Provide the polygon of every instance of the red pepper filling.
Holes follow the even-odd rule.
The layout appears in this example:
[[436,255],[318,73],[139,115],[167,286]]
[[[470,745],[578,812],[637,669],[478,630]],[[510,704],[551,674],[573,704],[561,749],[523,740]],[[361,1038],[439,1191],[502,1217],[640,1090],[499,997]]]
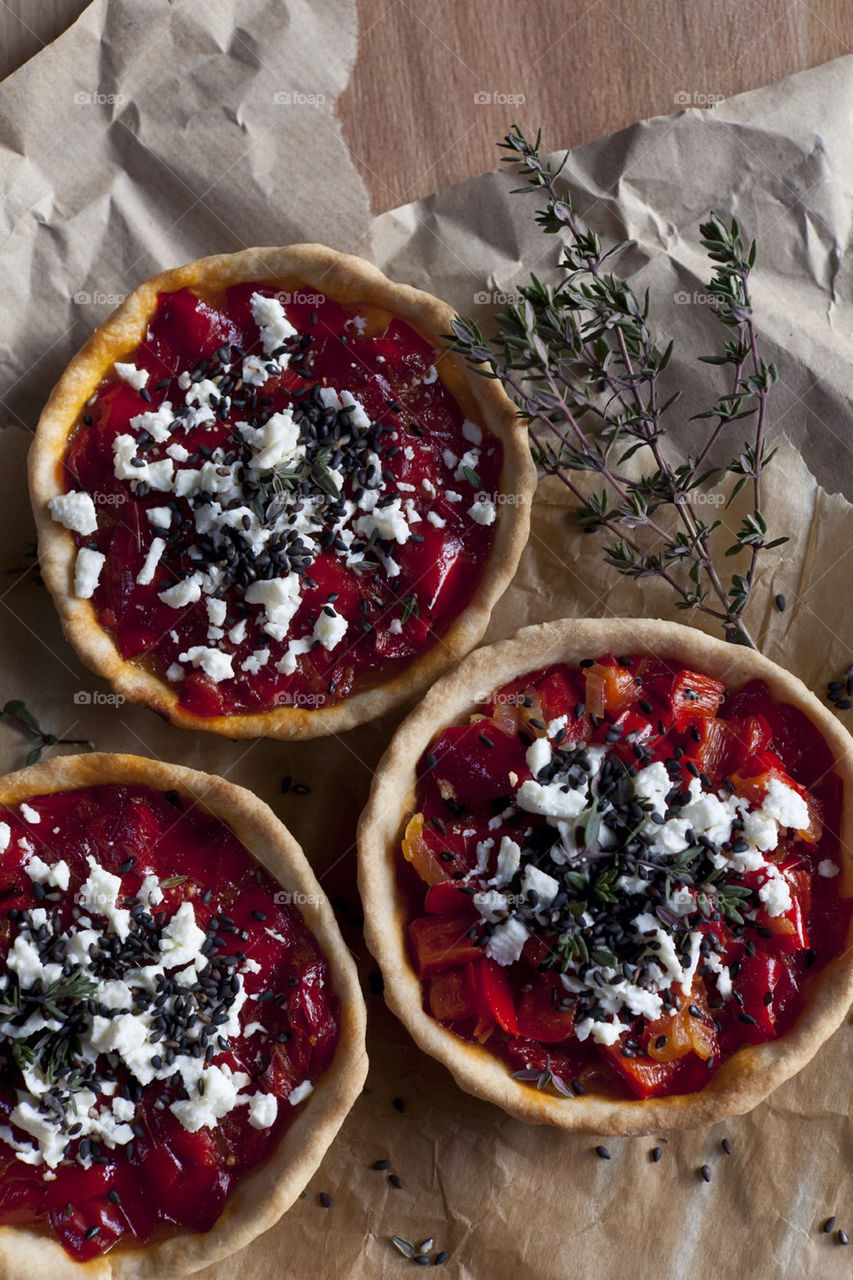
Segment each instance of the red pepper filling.
[[[576,670],[558,664],[520,679],[500,690],[467,725],[453,725],[439,734],[420,763],[417,811],[406,826],[400,884],[408,901],[410,958],[423,986],[425,1011],[465,1040],[479,1042],[509,1065],[516,1078],[561,1093],[643,1098],[697,1092],[738,1048],[783,1036],[797,1020],[815,976],[844,946],[852,912],[845,896],[838,839],[843,789],[826,742],[801,711],[773,700],[763,682],[753,681],[732,695],[716,680],[651,657],[617,659],[607,655]],[[743,801],[741,814],[760,808],[772,779],[805,800],[806,825],[797,831],[779,825],[777,848],[762,855],[770,870],[732,869],[726,861],[748,848],[737,822],[728,841],[702,843],[690,829],[681,854],[652,853],[637,832],[670,822],[690,800],[688,788]],[[659,1010],[638,1016],[622,1003],[616,1014],[622,1028],[609,1044],[590,1035],[590,1019],[607,1020],[614,1011],[602,998],[599,978],[641,982],[660,946],[631,923],[643,911],[670,936],[688,974],[686,993],[678,982],[650,984],[663,997]],[[521,806],[516,797],[540,781],[565,781],[589,747],[605,747],[605,766],[594,785],[598,797],[563,850],[554,822]],[[656,762],[664,762],[671,786],[666,814],[638,808],[632,778]],[[491,936],[506,923],[507,911],[523,911],[528,934],[516,960],[500,964],[488,954]],[[523,871],[529,863],[551,874],[549,894],[558,891],[547,910],[524,892]],[[496,875],[496,855],[506,836],[523,850],[514,874]],[[544,774],[532,774],[527,750],[546,735],[554,754]],[[498,882],[509,905],[489,922],[480,893]],[[615,837],[602,838],[601,813],[609,808]],[[686,963],[694,933],[698,958],[691,974]],[[675,889],[682,890],[680,918],[669,906]],[[760,889],[772,877],[777,900]]]
[[[65,489],[92,494],[99,526],[92,535],[75,534],[76,543],[107,556],[92,600],[100,625],[113,635],[123,659],[141,662],[177,689],[181,708],[200,716],[258,712],[282,705],[316,709],[395,674],[446,630],[468,602],[493,543],[494,526],[478,522],[467,513],[481,491],[495,493],[503,454],[498,440],[483,432],[475,470],[460,463],[472,446],[462,407],[435,370],[438,353],[409,324],[371,306],[347,308],[318,294],[285,294],[268,284],[237,284],[218,297],[200,297],[187,288],[161,295],[144,343],[121,359],[149,375],[141,391],[114,375],[101,384],[74,431],[64,459]],[[113,444],[120,435],[132,435],[138,443],[132,467],[165,460],[169,444],[180,443],[190,456],[174,465],[201,468],[208,461],[244,464],[245,495],[229,505],[244,506],[265,525],[272,523],[272,498],[295,501],[302,494],[357,501],[365,483],[366,454],[338,450],[347,412],[324,412],[317,393],[327,387],[353,394],[371,421],[359,434],[380,472],[383,500],[395,495],[409,514],[405,541],[364,535],[365,557],[357,566],[333,528],[335,511],[321,517],[307,555],[285,528],[260,549],[255,535],[236,519],[224,550],[195,528],[197,512],[211,495],[181,496],[114,473]],[[286,466],[251,476],[242,422],[259,427],[284,409],[300,414],[308,407],[314,420],[299,422],[302,444],[310,435],[313,466],[296,479]],[[186,373],[217,384],[213,419],[186,427],[181,421],[167,442],[130,426],[130,420],[167,403],[185,413]],[[265,632],[262,604],[244,600],[246,586],[293,571],[301,576],[301,601],[284,640]],[[265,354],[250,300],[253,294],[288,300],[283,311],[300,336],[288,341],[289,363],[283,371]],[[214,593],[228,604],[212,641],[205,595],[178,608],[162,601],[159,594],[197,569],[223,568],[226,583]],[[325,608],[347,621],[345,638],[329,650],[317,641],[298,657],[295,670],[276,670],[292,638],[308,637]],[[180,655],[211,646],[231,656],[233,674],[225,677]],[[259,356],[268,380],[261,387],[240,382],[245,356]],[[156,535],[167,543],[149,583],[137,581]],[[150,523],[149,510],[171,508],[169,529]]]
[[[0,860],[0,945],[8,983],[7,956],[31,909],[46,909],[58,932],[66,931],[84,910],[73,899],[89,875],[88,854],[122,881],[122,895],[137,895],[146,874],[158,875],[164,897],[147,918],[152,928],[170,920],[183,903],[191,902],[197,923],[210,939],[207,973],[226,985],[238,972],[249,997],[240,1011],[241,1033],[230,1037],[224,1051],[211,1031],[207,1061],[250,1077],[252,1090],[276,1096],[277,1116],[270,1127],[253,1127],[246,1104],[233,1108],[214,1125],[188,1131],[169,1107],[187,1095],[177,1080],[160,1078],[142,1088],[115,1057],[98,1059],[99,1078],[115,1081],[114,1096],[136,1101],[131,1143],[114,1147],[72,1139],[51,1177],[45,1164],[24,1164],[6,1141],[0,1139],[0,1224],[41,1224],[80,1262],[106,1252],[123,1239],[149,1240],[175,1228],[206,1232],[213,1226],[235,1184],[274,1150],[299,1109],[286,1101],[297,1085],[316,1080],[332,1061],[339,1033],[339,1012],[326,961],[298,912],[274,880],[255,863],[227,824],[184,802],[175,791],[162,794],[142,786],[108,785],[37,797],[28,802],[42,818],[36,826],[24,820],[17,809],[0,809],[0,818],[10,829],[10,841]],[[22,1087],[20,1040],[11,1040],[6,1031],[17,1019],[6,985],[0,1017],[0,1121],[8,1126]],[[25,868],[31,857],[27,844],[48,865],[64,859],[71,873],[67,892],[34,882]],[[43,1010],[36,985],[22,999],[29,1011]],[[30,1134],[12,1125],[16,1142],[31,1143]],[[162,1054],[181,1044],[164,1036]],[[55,1080],[60,1089],[67,1078],[59,1069]],[[38,1051],[38,1033],[26,1041]],[[262,1025],[245,1035],[249,1023]],[[217,1000],[212,987],[205,1000]],[[243,970],[245,957],[256,963]]]

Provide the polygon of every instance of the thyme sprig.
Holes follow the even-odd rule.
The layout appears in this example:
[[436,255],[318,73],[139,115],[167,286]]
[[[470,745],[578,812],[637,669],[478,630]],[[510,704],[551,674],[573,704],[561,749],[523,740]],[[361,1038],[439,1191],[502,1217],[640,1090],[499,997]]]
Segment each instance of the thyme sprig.
[[46,749],[54,745],[81,745],[92,749],[92,744],[89,740],[58,736],[44,731],[24,702],[18,698],[6,702],[0,711],[0,719],[5,720],[32,738],[32,745],[26,756],[26,764],[30,765],[38,762]]
[[[500,145],[527,182],[516,193],[545,192],[548,199],[535,218],[545,233],[562,235],[561,280],[553,286],[533,275],[519,290],[521,300],[497,317],[498,332],[490,343],[473,320],[455,317],[451,345],[485,375],[502,382],[528,424],[532,454],[541,475],[555,475],[577,501],[576,513],[585,531],[604,530],[613,537],[604,547],[604,560],[628,578],[660,577],[676,592],[678,609],[697,609],[719,621],[729,641],[757,647],[744,618],[754,586],[759,553],[787,541],[786,537],[770,538],[761,505],[761,477],[774,452],[766,447],[768,395],[777,378],[776,368],[759,354],[748,279],[757,259],[755,241],[747,244],[736,218],[727,223],[714,213],[700,227],[701,242],[714,266],[708,287],[717,317],[730,333],[720,353],[699,359],[729,368],[729,388],[711,408],[693,417],[713,424],[702,447],[676,463],[665,451],[666,419],[681,398],[677,389],[665,399],[661,383],[672,354],[672,341],[659,353],[648,325],[649,295],[639,299],[628,282],[612,273],[609,263],[632,242],[622,242],[605,250],[598,235],[582,225],[558,179],[566,159],[554,170],[540,154],[541,131],[532,142],[515,125]],[[746,514],[725,556],[746,555],[743,567],[726,581],[711,552],[711,538],[723,521],[705,520],[698,510],[697,493],[722,472],[735,477],[725,507],[750,483],[753,509]],[[754,417],[752,436],[724,469],[712,464],[711,453],[731,423]],[[574,473],[591,473],[604,487],[588,491]],[[638,476],[624,465],[639,453],[649,469]]]

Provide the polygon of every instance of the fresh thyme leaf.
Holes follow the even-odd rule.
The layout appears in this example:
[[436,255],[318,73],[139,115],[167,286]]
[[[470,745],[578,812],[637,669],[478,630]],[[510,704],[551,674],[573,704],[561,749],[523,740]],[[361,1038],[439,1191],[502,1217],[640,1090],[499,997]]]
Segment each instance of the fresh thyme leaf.
[[[628,247],[629,241],[604,248],[597,234],[579,222],[568,194],[540,150],[541,132],[531,141],[514,125],[500,145],[526,183],[517,192],[541,191],[547,199],[534,217],[544,232],[561,236],[560,281],[552,286],[534,275],[519,288],[520,300],[496,317],[497,333],[490,341],[473,321],[457,315],[452,323],[451,345],[485,376],[501,381],[527,421],[532,455],[541,475],[554,475],[577,500],[576,514],[585,532],[605,531],[612,537],[603,548],[605,562],[627,577],[660,577],[676,593],[678,609],[698,610],[716,619],[730,641],[757,647],[743,617],[752,595],[760,553],[782,545],[784,538],[769,538],[761,507],[761,478],[774,453],[765,447],[768,396],[779,375],[759,354],[749,282],[756,260],[756,242],[747,242],[736,218],[726,222],[713,211],[698,230],[713,269],[707,288],[715,315],[727,331],[721,353],[700,358],[729,372],[729,387],[710,408],[694,416],[711,424],[701,449],[677,463],[662,446],[680,390],[666,396],[662,381],[673,351],[672,340],[658,351],[649,326],[649,297],[637,298],[629,282],[612,273],[612,259]],[[721,523],[702,519],[704,488],[713,480],[726,506],[749,484],[754,510],[745,516],[728,554],[744,556],[744,567],[727,578],[715,560],[710,538]],[[753,418],[752,435],[726,467],[708,466],[708,458],[736,422]],[[636,454],[647,465],[639,477],[620,468]],[[604,488],[592,490],[576,473],[599,476]],[[727,475],[735,477],[727,496],[719,486]]]
[[412,617],[419,618],[419,605],[417,597],[414,594],[407,597],[403,600],[403,609],[401,615],[401,623],[404,624]]
[[174,875],[160,881],[160,888],[170,888],[175,887],[187,881],[188,876],[184,874],[185,875]]
[[35,717],[22,700],[14,699],[6,702],[0,711],[0,719],[5,719],[28,735],[34,740],[25,758],[27,766],[36,763],[40,760],[45,749],[58,743],[83,746],[92,749],[92,743],[87,740],[62,737],[43,731]]
[[471,487],[478,490],[482,488],[482,482],[477,472],[466,464],[462,469],[465,478]]

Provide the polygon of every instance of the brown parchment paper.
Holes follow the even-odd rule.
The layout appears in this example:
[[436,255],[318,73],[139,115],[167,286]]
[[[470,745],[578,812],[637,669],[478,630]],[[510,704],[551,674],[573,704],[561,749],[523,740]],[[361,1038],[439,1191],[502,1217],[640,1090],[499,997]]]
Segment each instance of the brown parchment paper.
[[[850,1024],[841,1029],[807,1069],[746,1118],[679,1136],[609,1141],[610,1162],[594,1156],[595,1140],[522,1125],[459,1091],[443,1069],[420,1053],[374,991],[375,966],[363,947],[355,882],[355,827],[375,765],[400,717],[388,717],[344,736],[305,744],[231,743],[170,728],[148,712],[117,703],[67,646],[31,558],[33,531],[23,485],[29,434],[55,375],[118,295],[160,267],[214,251],[311,237],[369,254],[391,274],[440,293],[464,311],[482,312],[531,268],[547,273],[557,247],[531,228],[529,203],[507,198],[508,176],[488,175],[368,223],[363,190],[341,143],[331,110],[351,65],[356,30],[351,4],[130,2],[97,0],[59,42],[0,87],[4,297],[0,333],[6,429],[0,437],[0,700],[22,696],[47,730],[110,750],[132,750],[225,774],[269,801],[303,844],[336,908],[344,935],[361,963],[368,1003],[371,1070],[366,1088],[309,1189],[277,1226],[236,1257],[202,1274],[208,1277],[393,1277],[412,1266],[388,1242],[392,1233],[450,1251],[447,1273],[468,1280],[564,1280],[839,1277],[849,1274],[850,1256],[818,1227],[833,1212],[851,1229]],[[781,366],[772,419],[782,448],[768,476],[766,510],[774,531],[792,533],[792,542],[767,560],[751,616],[765,650],[816,688],[848,662],[851,511],[849,264],[853,169],[853,59],[845,59],[705,111],[648,121],[575,152],[566,173],[574,198],[604,235],[637,239],[626,262],[652,290],[661,328],[677,333],[680,350],[671,377],[687,391],[685,417],[716,394],[713,372],[691,360],[719,339],[702,295],[705,271],[695,227],[710,207],[737,214],[760,242],[755,305],[767,355]],[[557,482],[547,482],[535,503],[532,534],[515,582],[494,614],[489,639],[529,622],[568,615],[672,612],[670,599],[603,571],[595,543],[578,535]],[[22,764],[27,742],[0,723],[0,768]],[[403,1179],[399,1191],[369,1166],[380,1157]],[[74,94],[123,95],[124,103],[72,102]],[[311,788],[282,794],[282,777]],[[771,604],[777,591],[788,597],[784,615]]]

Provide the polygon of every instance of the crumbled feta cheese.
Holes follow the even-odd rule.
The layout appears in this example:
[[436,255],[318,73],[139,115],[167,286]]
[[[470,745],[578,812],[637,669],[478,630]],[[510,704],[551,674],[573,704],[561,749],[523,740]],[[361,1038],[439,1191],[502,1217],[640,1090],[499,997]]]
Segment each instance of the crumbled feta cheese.
[[475,523],[486,526],[493,524],[496,518],[496,505],[490,500],[479,500],[472,504],[467,513]]
[[328,651],[336,648],[346,633],[349,624],[346,618],[336,613],[331,617],[323,610],[318,618],[313,631],[313,638],[321,643],[324,649]]
[[147,411],[130,419],[130,427],[139,432],[145,431],[158,443],[163,443],[169,439],[174,422],[174,416],[170,401],[164,401],[157,410]]
[[553,757],[552,749],[547,737],[537,737],[526,752],[526,764],[535,778],[551,761]]
[[33,807],[22,801],[20,807],[20,812],[25,821],[30,824],[37,824],[41,822],[41,816]]
[[102,867],[92,855],[87,855],[87,862],[90,869],[89,876],[79,890],[77,899],[80,904],[94,914],[105,917],[120,940],[126,939],[130,931],[130,911],[116,906],[121,892],[121,878]]
[[544,872],[532,864],[528,864],[524,869],[522,878],[521,891],[525,896],[532,891],[536,893],[538,898],[537,908],[544,909],[550,905],[560,888],[558,880]]
[[484,952],[499,964],[503,966],[513,963],[519,959],[529,933],[525,925],[516,917],[512,917],[496,927],[483,948]]
[[205,932],[196,924],[194,908],[192,902],[184,901],[163,929],[160,944],[160,951],[164,968],[175,968],[190,964],[197,958],[206,938]]
[[764,813],[770,815],[783,827],[798,830],[807,830],[810,822],[808,805],[800,794],[772,775],[767,786],[767,791],[762,806]]
[[153,581],[155,572],[166,546],[165,540],[159,537],[155,537],[149,546],[144,563],[136,577],[137,585],[148,585]]
[[402,545],[408,541],[410,533],[409,526],[401,506],[401,499],[397,499],[385,506],[374,510],[358,518],[353,524],[356,532],[369,539],[372,535],[385,540],[393,540]]
[[146,510],[146,516],[153,527],[166,530],[170,528],[172,520],[172,512],[170,508],[166,507],[153,507]]
[[68,888],[70,881],[70,868],[65,860],[60,860],[50,866],[36,854],[29,858],[25,866],[25,870],[32,881],[45,885],[53,885],[64,891]]
[[521,808],[528,812],[543,815],[551,822],[575,818],[586,808],[586,789],[565,791],[558,782],[542,785],[532,780],[526,780],[518,790],[516,798]]
[[255,355],[251,355],[243,359],[241,375],[243,382],[251,386],[259,387],[264,385],[270,376],[267,370],[265,361]]
[[94,501],[88,493],[72,491],[52,498],[48,503],[48,508],[54,521],[58,521],[68,530],[87,536],[95,532],[98,526]]
[[249,604],[263,604],[265,616],[263,626],[264,631],[274,639],[280,641],[286,638],[291,621],[298,610],[301,600],[299,575],[290,572],[286,577],[268,580],[257,580],[248,587],[245,593],[245,599]]
[[179,654],[179,662],[190,662],[194,667],[199,668],[215,683],[234,678],[233,664],[233,656],[215,648],[198,645],[190,647],[186,652]]
[[103,553],[81,546],[77,553],[75,561],[74,590],[77,597],[81,599],[90,599],[96,590],[106,557]]
[[181,580],[158,594],[159,600],[173,608],[182,608],[199,600],[201,596],[201,583],[198,574],[193,574]]
[[790,910],[792,905],[792,899],[789,885],[787,881],[772,864],[768,864],[768,878],[758,891],[759,898],[765,906],[770,917],[776,917]]
[[479,426],[470,419],[465,418],[462,425],[462,436],[469,442],[476,446],[480,446],[482,442],[482,432]]
[[214,1127],[219,1120],[240,1104],[239,1089],[242,1082],[248,1083],[249,1077],[239,1072],[233,1073],[227,1065],[219,1066],[210,1063],[204,1071],[204,1093],[170,1104],[170,1109],[186,1130],[196,1132],[203,1127]]
[[299,428],[289,408],[272,415],[263,426],[256,428],[245,422],[238,423],[238,430],[253,450],[250,466],[252,471],[266,471],[287,464],[292,464],[306,451],[299,445]]
[[822,877],[831,878],[837,876],[840,872],[840,868],[836,863],[829,859],[824,859],[818,865],[818,872]]
[[[276,1120],[278,1109],[277,1099],[273,1094],[265,1093],[257,1093],[249,1099],[249,1123],[256,1129],[269,1128]],[[292,1102],[292,1092],[290,1096]]]
[[504,835],[502,839],[497,858],[496,874],[492,883],[497,885],[509,883],[521,865],[521,849],[517,842]]
[[146,386],[149,376],[148,371],[141,370],[133,362],[120,362],[116,361],[114,366],[117,376],[138,392]]
[[11,836],[11,829],[8,823],[0,822],[0,853],[4,853],[9,846]]
[[288,1096],[288,1101],[291,1105],[295,1106],[309,1096],[313,1091],[313,1086],[311,1082],[306,1080],[294,1088]]
[[[269,356],[288,339],[296,336],[297,331],[287,318],[282,304],[279,299],[254,292],[250,302],[253,319],[260,329],[261,339],[265,353]],[[277,358],[282,368],[286,367],[289,360],[287,354]]]

